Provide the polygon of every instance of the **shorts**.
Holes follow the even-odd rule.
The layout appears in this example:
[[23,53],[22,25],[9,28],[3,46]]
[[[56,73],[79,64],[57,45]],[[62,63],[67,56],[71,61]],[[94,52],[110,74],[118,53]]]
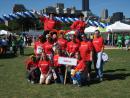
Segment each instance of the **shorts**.
[[51,72],[46,78],[46,75],[48,74],[41,74],[40,77],[40,84],[49,82],[51,80],[52,76]]

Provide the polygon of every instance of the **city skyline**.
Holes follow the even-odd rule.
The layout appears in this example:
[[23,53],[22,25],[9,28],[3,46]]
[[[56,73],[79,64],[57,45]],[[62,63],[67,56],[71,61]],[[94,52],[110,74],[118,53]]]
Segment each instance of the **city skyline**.
[[[0,18],[3,14],[7,14],[7,15],[11,13],[12,13],[12,9],[15,3],[16,4],[22,4],[28,9],[33,9],[39,11],[37,10],[42,10],[44,8],[48,6],[51,6],[55,4],[56,3],[63,3],[65,4],[65,8],[75,6],[77,10],[78,9],[81,10],[82,8],[82,0],[1,0],[0,7]],[[130,0],[118,1],[120,0],[97,0],[99,1],[95,0],[89,0],[90,6],[90,10],[95,14],[99,16],[100,16],[101,11],[105,8],[107,8],[109,12],[109,15],[112,16],[112,13],[117,12],[123,12],[126,17],[130,17],[130,12],[129,14],[130,5],[129,7]],[[47,3],[44,3],[45,2]]]

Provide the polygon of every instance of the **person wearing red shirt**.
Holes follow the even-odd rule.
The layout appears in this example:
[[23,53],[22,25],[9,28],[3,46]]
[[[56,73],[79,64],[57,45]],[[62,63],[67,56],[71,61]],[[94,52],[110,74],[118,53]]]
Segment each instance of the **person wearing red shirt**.
[[58,43],[59,47],[64,55],[66,48],[67,44],[67,40],[64,38],[64,34],[62,33],[60,33],[59,36],[57,43]]
[[60,56],[63,56],[61,50],[57,49],[55,52],[55,54],[53,58],[54,65],[55,69],[55,71],[58,77],[55,81],[57,83],[64,83],[64,79],[65,67],[64,65],[58,64],[58,60]]
[[43,36],[41,35],[39,35],[39,37],[38,42],[37,40],[34,44],[34,53],[36,56],[36,57],[40,58],[41,54],[43,50],[43,44],[42,40]]
[[27,78],[29,82],[34,83],[38,83],[39,82],[40,72],[39,68],[38,67],[38,63],[35,56],[31,56],[30,58],[29,56],[29,60],[28,58],[25,63],[26,63],[27,74]]
[[76,52],[78,52],[80,44],[79,46],[79,42],[78,44],[76,40],[76,35],[72,35],[71,37],[72,41],[68,42],[67,45],[66,51],[68,56],[71,57],[73,57],[74,56]]
[[53,49],[53,44],[52,39],[49,33],[46,37],[47,37],[47,41],[43,44],[43,48],[45,53],[52,62],[53,55],[53,51],[52,47]]
[[80,41],[81,39],[81,34],[85,33],[84,32],[84,31],[86,24],[84,20],[83,22],[84,16],[81,12],[81,14],[79,14],[79,20],[75,21],[70,27],[71,29],[76,31],[77,32],[77,36]]
[[45,53],[42,53],[42,55],[38,65],[41,72],[40,81],[39,83],[41,84],[46,83],[44,84],[49,84],[52,77],[51,66],[51,64]]
[[94,64],[96,67],[97,79],[98,77],[101,82],[103,79],[103,64],[102,57],[102,53],[104,49],[104,39],[101,37],[100,32],[101,31],[97,30],[95,32],[95,38],[94,38],[92,43],[93,43],[94,50],[93,54],[94,52],[94,58],[93,56],[94,62]]
[[90,80],[91,64],[92,64],[92,44],[89,40],[88,42],[86,35],[82,35],[82,41],[79,48],[80,55],[83,61],[84,60],[85,61],[87,66],[86,66],[88,70],[87,69],[88,74],[87,72],[88,76],[88,80]]
[[56,14],[53,13],[49,13],[49,17],[45,17],[44,15],[44,17],[40,17],[40,21],[44,24],[43,30],[44,28],[44,36],[46,36],[51,30],[55,29],[56,23],[55,19],[54,21],[54,15]]
[[87,70],[86,65],[86,64],[84,60],[80,59],[79,60],[77,66],[73,69],[71,71],[71,77],[73,81],[73,84],[78,84],[78,86],[82,86],[83,79],[85,78],[85,74],[83,73],[86,73],[86,68]]

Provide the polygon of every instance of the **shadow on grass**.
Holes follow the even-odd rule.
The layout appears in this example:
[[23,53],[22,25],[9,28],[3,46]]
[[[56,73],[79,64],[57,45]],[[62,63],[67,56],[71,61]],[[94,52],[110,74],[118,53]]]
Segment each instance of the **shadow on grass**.
[[0,55],[0,59],[6,59],[18,57],[16,55],[12,54],[6,54],[4,55]]
[[[124,80],[128,77],[130,77],[130,73],[123,73],[128,70],[125,69],[117,69],[113,70],[108,70],[104,71],[104,75],[103,78],[104,76],[103,81],[107,81],[120,80]],[[95,72],[92,72],[91,75],[91,81],[87,84],[90,85],[96,84],[100,83],[100,81],[94,77],[96,77],[96,76]]]
[[4,65],[0,65],[0,67],[4,67]]
[[105,73],[113,72],[122,71],[128,71],[125,69],[117,69],[113,70],[107,70],[103,72]]
[[104,71],[104,80],[110,80],[108,81],[115,80],[125,80],[126,78],[126,77],[130,76],[130,73],[122,73],[128,70],[124,69],[116,69],[114,70],[108,70]]
[[113,73],[115,74],[111,73],[109,74],[104,74],[104,80],[112,81],[113,80],[124,80],[128,77],[130,76],[130,73]]
[[34,55],[34,53],[30,53],[28,54],[24,54],[24,56],[27,56]]

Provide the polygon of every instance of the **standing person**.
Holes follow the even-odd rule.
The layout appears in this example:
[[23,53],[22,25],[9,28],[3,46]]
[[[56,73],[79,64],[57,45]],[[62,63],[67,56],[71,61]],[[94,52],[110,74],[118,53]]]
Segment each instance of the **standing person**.
[[115,32],[114,37],[114,46],[117,46],[117,34]]
[[86,62],[87,74],[88,82],[90,79],[91,68],[92,60],[92,43],[89,41],[88,41],[86,36],[84,35],[82,35],[82,41],[79,48],[80,55],[83,61],[84,60]]
[[73,41],[68,42],[67,45],[66,52],[69,57],[73,57],[74,56],[76,52],[78,52],[80,44],[79,46],[79,44],[76,40],[76,35],[71,35],[71,40]]
[[79,20],[75,21],[70,27],[71,29],[76,31],[77,35],[77,37],[80,41],[81,39],[81,34],[85,33],[84,32],[84,31],[86,24],[84,20],[83,22],[84,16],[81,12],[79,15]]
[[50,31],[54,29],[55,29],[56,25],[56,21],[54,19],[55,14],[53,13],[49,13],[49,18],[45,17],[40,17],[40,20],[44,25],[43,29],[44,27],[44,35],[43,33],[44,37],[46,37],[47,33],[48,35]]
[[52,64],[53,60],[53,53],[54,55],[53,46],[53,41],[50,34],[49,34],[46,36],[47,40],[43,45],[43,48],[45,53],[49,59],[49,61],[50,59]]
[[55,54],[53,58],[55,70],[58,78],[54,81],[57,83],[62,83],[63,84],[64,83],[64,79],[65,67],[64,65],[58,64],[58,58],[61,56],[63,56],[62,52],[60,51],[62,50],[56,49]]
[[14,55],[17,55],[17,38],[14,36],[13,35],[12,42],[12,46]]
[[123,38],[121,34],[119,34],[117,38],[117,42],[118,48],[122,48],[122,43],[123,45],[122,41],[123,43]]
[[94,52],[94,59],[93,57],[94,61],[94,65],[96,66],[96,73],[97,77],[101,82],[103,79],[103,64],[102,60],[101,56],[102,58],[102,53],[104,49],[104,40],[102,36],[101,38],[100,32],[101,31],[97,30],[95,32],[95,38],[94,38],[92,43],[93,43],[94,50],[93,48]]
[[43,40],[43,35],[39,35],[38,39],[34,44],[34,53],[37,58],[40,59],[40,57],[43,51],[43,43],[42,38]]
[[60,49],[61,49],[62,53],[65,54],[65,50],[67,45],[67,41],[64,37],[64,33],[63,32],[65,31],[60,31],[59,37],[57,41],[58,44]]
[[20,36],[19,41],[18,39],[18,44],[20,51],[20,55],[24,55],[24,41],[23,36]]
[[39,83],[41,84],[45,83],[46,84],[50,84],[52,76],[52,71],[51,73],[52,68],[51,70],[51,64],[48,58],[45,53],[42,53],[42,55],[38,65],[41,72],[40,81]]
[[130,41],[130,36],[127,34],[125,37],[125,42],[126,50],[128,50]]

